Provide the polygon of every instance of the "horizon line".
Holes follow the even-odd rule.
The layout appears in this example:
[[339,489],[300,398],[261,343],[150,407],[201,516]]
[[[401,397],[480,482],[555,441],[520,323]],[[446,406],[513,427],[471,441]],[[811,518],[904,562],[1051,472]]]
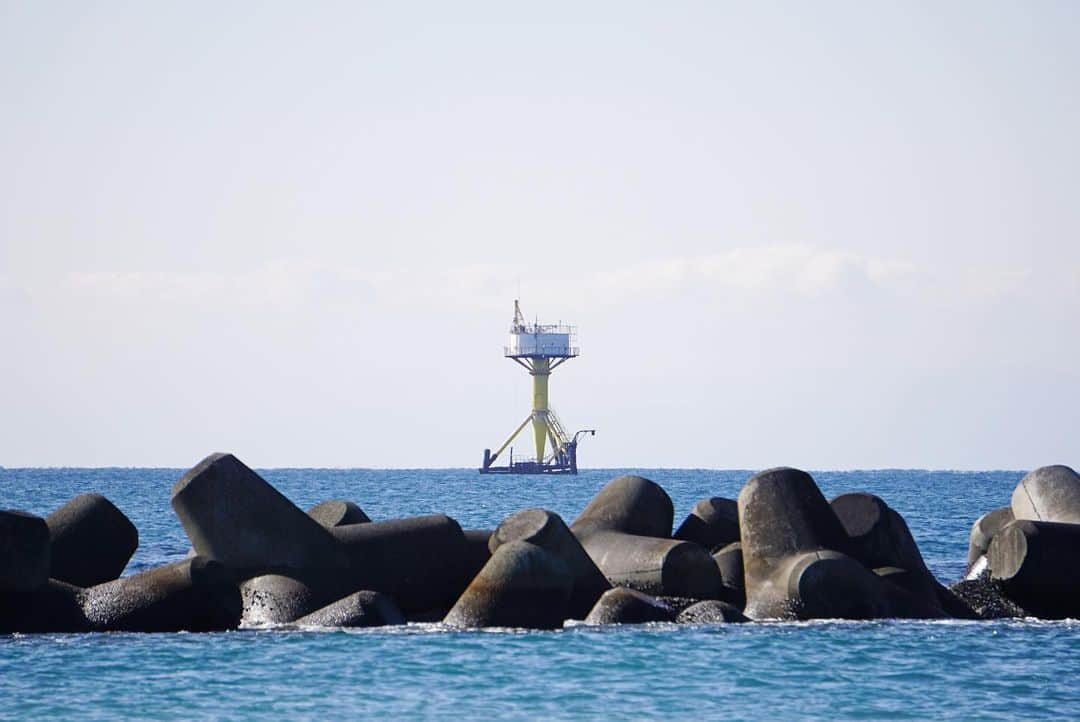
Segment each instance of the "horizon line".
[[[810,472],[839,472],[843,473],[892,471],[973,473],[978,472],[1024,472],[1032,470],[1024,468],[928,467],[883,466],[879,467],[854,467],[834,468],[794,467]],[[432,466],[408,466],[402,467],[374,466],[252,466],[252,470],[271,471],[305,470],[346,471],[470,471],[481,474],[477,467]],[[782,466],[747,467],[663,466],[613,466],[578,468],[580,472],[599,471],[625,471],[630,470],[653,471],[702,471],[755,473],[772,468],[782,468]],[[85,465],[0,466],[0,471],[53,470],[184,470],[194,466]],[[552,476],[543,474],[505,474],[487,476],[528,476],[539,477]]]

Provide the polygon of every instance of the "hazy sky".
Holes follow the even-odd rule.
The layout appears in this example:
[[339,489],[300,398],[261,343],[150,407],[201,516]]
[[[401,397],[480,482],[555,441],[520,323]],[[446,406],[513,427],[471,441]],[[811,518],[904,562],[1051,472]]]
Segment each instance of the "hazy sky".
[[0,465],[190,466],[212,450],[232,451],[254,466],[476,466],[530,410],[529,377],[501,354],[517,293],[527,315],[579,324],[582,356],[554,372],[551,400],[567,428],[596,427],[579,451],[584,466],[1023,468],[1080,461],[1080,4],[1072,2],[434,3],[0,2]]

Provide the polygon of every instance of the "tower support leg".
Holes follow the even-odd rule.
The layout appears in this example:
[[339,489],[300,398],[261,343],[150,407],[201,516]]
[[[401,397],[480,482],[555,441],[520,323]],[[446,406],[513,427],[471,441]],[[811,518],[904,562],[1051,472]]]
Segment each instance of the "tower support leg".
[[493,455],[490,456],[489,463],[493,463],[496,459],[518,435],[532,419],[533,415],[530,415],[522,422]]

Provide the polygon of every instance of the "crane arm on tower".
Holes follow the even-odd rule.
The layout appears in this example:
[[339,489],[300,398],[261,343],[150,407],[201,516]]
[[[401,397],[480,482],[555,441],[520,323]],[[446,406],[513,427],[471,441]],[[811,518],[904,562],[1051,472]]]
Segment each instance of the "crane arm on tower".
[[511,333],[521,333],[525,332],[525,321],[519,305],[519,301],[515,298],[514,305],[514,317],[511,329]]

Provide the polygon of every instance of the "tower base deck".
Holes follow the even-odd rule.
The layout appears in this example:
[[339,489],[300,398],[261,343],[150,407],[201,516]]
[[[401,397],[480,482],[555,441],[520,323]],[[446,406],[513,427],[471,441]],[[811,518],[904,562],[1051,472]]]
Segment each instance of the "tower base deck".
[[538,462],[534,460],[514,461],[512,457],[508,465],[500,466],[495,466],[489,449],[485,449],[483,465],[477,470],[482,474],[558,474],[577,475],[576,442],[572,442],[566,453],[549,462]]
[[547,464],[539,464],[535,462],[516,462],[512,465],[506,466],[495,466],[477,469],[479,472],[485,474],[544,474],[575,475],[578,473],[576,468]]

